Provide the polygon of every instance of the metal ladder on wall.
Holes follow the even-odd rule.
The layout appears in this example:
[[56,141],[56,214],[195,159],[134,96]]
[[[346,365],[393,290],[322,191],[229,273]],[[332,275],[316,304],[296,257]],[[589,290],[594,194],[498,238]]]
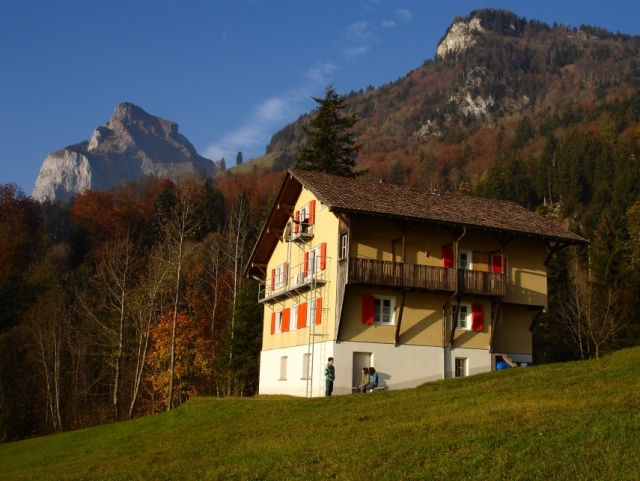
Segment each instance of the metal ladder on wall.
[[316,312],[316,298],[317,300],[316,289],[317,285],[316,278],[316,259],[314,254],[313,258],[309,255],[310,292],[310,297],[307,301],[310,303],[309,316],[309,331],[307,351],[308,361],[308,370],[306,378],[306,397],[309,398],[313,397],[314,364],[315,352],[315,338],[316,324],[315,320]]

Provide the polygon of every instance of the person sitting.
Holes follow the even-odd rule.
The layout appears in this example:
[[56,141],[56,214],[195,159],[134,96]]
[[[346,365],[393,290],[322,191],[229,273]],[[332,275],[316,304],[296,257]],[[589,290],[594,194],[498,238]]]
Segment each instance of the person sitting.
[[369,367],[368,369],[369,373],[369,381],[364,387],[363,392],[369,391],[377,387],[378,385],[378,375],[373,367]]
[[364,389],[367,384],[368,386],[370,379],[369,370],[367,367],[363,367],[362,370],[362,377],[361,382],[355,390],[355,393],[364,393],[365,391]]

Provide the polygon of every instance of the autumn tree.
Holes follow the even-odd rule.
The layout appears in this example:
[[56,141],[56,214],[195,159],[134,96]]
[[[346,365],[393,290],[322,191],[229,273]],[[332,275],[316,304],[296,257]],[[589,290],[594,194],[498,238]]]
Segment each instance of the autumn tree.
[[314,170],[345,177],[356,177],[364,172],[354,172],[356,157],[362,145],[354,141],[352,128],[358,120],[357,113],[342,116],[342,112],[347,108],[346,99],[338,95],[332,85],[325,89],[325,98],[312,97],[319,105],[315,112],[315,116],[310,122],[310,127],[302,127],[309,138],[310,144],[298,152],[295,168],[306,170]]

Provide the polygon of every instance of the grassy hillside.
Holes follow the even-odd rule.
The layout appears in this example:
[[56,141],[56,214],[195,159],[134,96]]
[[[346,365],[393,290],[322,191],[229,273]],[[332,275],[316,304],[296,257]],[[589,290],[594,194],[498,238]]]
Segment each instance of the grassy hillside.
[[172,412],[138,420],[8,444],[0,446],[0,471],[5,479],[525,479],[637,479],[640,474],[640,387],[638,372],[640,349],[629,349],[597,361],[576,362],[489,373],[468,378],[436,382],[414,389],[368,395],[305,399],[278,396],[220,400],[200,397]]
[[273,163],[274,159],[273,154],[266,154],[264,155],[250,160],[240,165],[236,165],[230,166],[227,170],[220,173],[217,175],[225,175],[228,171],[234,174],[245,174],[250,172],[256,167],[260,168],[269,169]]

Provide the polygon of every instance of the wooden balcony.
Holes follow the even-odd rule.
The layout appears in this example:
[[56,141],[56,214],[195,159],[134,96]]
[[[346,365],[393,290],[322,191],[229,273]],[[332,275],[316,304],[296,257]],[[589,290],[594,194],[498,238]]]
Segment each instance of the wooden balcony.
[[489,272],[411,264],[356,258],[350,258],[348,283],[360,283],[407,288],[412,288],[448,292],[456,292],[456,276],[460,276],[460,292],[464,293],[494,296],[506,296],[506,279],[504,274]]

